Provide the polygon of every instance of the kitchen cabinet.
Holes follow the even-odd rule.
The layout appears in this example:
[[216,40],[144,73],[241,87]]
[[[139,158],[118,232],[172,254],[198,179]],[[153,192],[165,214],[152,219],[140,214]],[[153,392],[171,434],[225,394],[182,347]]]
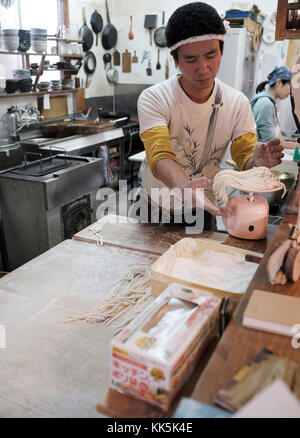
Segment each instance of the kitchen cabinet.
[[278,0],[277,10],[276,29],[275,40],[280,41],[286,39],[296,39],[300,38],[300,2],[292,2],[288,0]]

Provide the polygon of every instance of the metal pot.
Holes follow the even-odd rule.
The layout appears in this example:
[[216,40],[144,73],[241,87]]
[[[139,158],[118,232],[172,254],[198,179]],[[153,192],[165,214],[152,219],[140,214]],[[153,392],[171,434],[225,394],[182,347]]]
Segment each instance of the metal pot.
[[[270,207],[280,206],[282,204],[283,200],[282,196],[283,194],[283,189],[279,190],[270,192],[259,193],[259,196],[261,196],[267,199]],[[288,172],[284,172],[275,170],[272,170],[272,173],[285,185],[286,189],[286,194],[289,194],[288,193],[292,187],[295,181],[295,179],[294,175]],[[248,192],[241,191],[241,194],[247,194]]]
[[2,170],[21,165],[24,157],[24,155],[23,151],[19,142],[12,143],[11,144],[10,139],[0,139],[0,170]]
[[118,70],[111,66],[111,64],[110,63],[110,68],[106,71],[106,75],[108,82],[113,83],[117,83],[119,78]]
[[[275,170],[272,170],[272,173],[285,185],[286,189],[286,193],[288,193],[292,187],[295,181],[295,179],[294,175],[288,172],[284,172]],[[268,200],[270,206],[274,206],[279,205],[281,204],[283,200],[282,198],[283,190],[278,190],[272,192],[261,194],[263,196]]]

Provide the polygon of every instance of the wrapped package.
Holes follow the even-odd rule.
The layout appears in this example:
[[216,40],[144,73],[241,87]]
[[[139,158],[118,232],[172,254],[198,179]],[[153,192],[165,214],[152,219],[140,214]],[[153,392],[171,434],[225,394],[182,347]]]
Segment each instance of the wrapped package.
[[175,283],[173,283],[126,327],[112,339],[110,347],[110,387],[122,393],[128,394],[157,406],[163,410],[167,411],[175,395],[189,376],[200,354],[204,351],[211,340],[218,335],[220,299],[209,294],[195,295],[192,290]]

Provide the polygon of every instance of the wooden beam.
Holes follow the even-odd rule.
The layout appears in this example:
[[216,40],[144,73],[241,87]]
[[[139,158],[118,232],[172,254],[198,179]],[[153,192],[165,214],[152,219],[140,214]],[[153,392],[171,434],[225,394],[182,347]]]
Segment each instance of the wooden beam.
[[276,27],[275,39],[276,41],[280,40],[284,40],[284,32],[286,28],[286,24],[288,11],[288,0],[278,0],[277,12]]
[[63,21],[63,22],[67,28],[68,27],[70,22],[69,11],[69,0],[61,0],[62,2]]

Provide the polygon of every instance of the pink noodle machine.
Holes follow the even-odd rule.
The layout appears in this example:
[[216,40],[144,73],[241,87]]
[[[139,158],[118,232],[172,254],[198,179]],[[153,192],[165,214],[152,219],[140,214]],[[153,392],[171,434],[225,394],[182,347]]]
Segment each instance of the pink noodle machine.
[[[261,196],[254,196],[252,191],[247,195],[232,196],[226,205],[231,208],[232,214],[228,217],[224,217],[223,221],[229,234],[235,237],[251,240],[255,240],[264,239],[267,235],[267,231],[269,211],[269,205],[267,199]],[[264,192],[272,191],[274,190],[264,190]]]

